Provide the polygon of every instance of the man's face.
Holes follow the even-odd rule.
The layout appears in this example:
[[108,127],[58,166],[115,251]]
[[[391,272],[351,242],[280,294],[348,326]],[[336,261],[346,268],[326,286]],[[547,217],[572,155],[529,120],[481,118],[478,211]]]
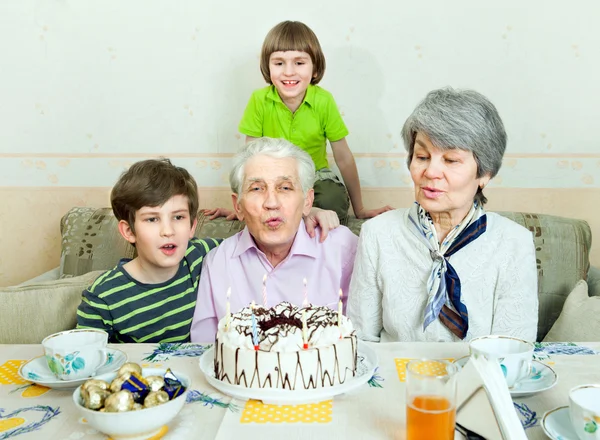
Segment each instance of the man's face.
[[266,253],[274,253],[289,252],[303,215],[307,215],[311,209],[314,196],[312,188],[304,196],[299,178],[296,159],[290,158],[275,158],[264,155],[259,155],[250,159],[245,166],[245,174],[240,195],[232,194],[234,207],[240,218],[245,222],[259,249]]

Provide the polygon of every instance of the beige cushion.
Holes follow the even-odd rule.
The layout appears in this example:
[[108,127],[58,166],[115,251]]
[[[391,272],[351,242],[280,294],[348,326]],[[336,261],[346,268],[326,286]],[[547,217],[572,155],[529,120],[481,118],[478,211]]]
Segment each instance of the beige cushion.
[[559,317],[545,338],[543,342],[585,342],[600,341],[600,297],[588,297],[588,285],[584,280],[580,280],[576,285],[565,301],[563,309]]
[[82,291],[90,285],[104,271],[95,271],[77,277],[12,287],[0,288],[0,344],[19,344],[40,343],[44,337],[53,333],[74,328],[76,324],[76,310],[81,301]]
[[78,276],[92,271],[112,269],[121,258],[134,258],[135,248],[120,235],[117,225],[118,223],[112,212],[112,208],[97,208],[77,207],[72,209],[61,219],[62,248],[60,266],[60,277],[62,278]]

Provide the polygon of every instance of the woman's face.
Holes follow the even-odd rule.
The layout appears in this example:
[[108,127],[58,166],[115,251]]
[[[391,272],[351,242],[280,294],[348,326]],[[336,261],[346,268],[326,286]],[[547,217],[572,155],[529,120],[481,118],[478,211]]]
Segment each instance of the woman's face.
[[414,183],[416,201],[428,212],[433,216],[441,214],[449,214],[454,224],[458,224],[468,213],[473,203],[474,197],[479,186],[485,186],[490,180],[489,176],[477,178],[477,165],[472,152],[456,148],[447,150],[442,150],[434,146],[427,135],[419,132],[416,136],[413,154],[409,169]]

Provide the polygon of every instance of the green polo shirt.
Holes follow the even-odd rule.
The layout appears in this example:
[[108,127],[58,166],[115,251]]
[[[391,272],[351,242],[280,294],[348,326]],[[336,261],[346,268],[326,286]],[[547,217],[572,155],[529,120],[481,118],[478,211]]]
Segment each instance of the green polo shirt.
[[328,167],[326,152],[326,141],[335,142],[347,136],[348,130],[342,119],[332,94],[318,86],[309,85],[302,103],[294,114],[283,102],[274,86],[270,86],[254,91],[245,110],[243,117],[239,125],[239,131],[247,136],[260,137],[284,138],[309,153],[313,160],[317,170]]

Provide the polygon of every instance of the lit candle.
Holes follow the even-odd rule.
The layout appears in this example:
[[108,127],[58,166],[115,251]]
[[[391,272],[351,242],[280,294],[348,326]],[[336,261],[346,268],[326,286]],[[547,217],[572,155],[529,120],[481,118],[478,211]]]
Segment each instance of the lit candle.
[[307,289],[307,279],[305,278],[303,279],[304,289],[304,293],[303,291],[304,296],[304,300],[303,304],[305,308],[306,307],[308,306]]
[[230,304],[231,288],[229,287],[227,291],[226,311],[226,317],[225,330],[228,331],[229,329],[231,316],[230,309]]
[[254,312],[255,307],[255,303],[256,302],[252,301],[251,308],[251,316],[252,334],[252,338],[255,351],[259,349],[258,340],[257,330],[256,319]]
[[266,309],[267,306],[267,295],[266,286],[267,274],[265,274],[263,278],[262,297],[263,295],[263,304]]
[[308,349],[307,327],[306,316],[306,312],[304,309],[302,312],[302,329],[303,347],[304,349]]
[[342,337],[342,317],[343,311],[342,294],[342,290],[340,287],[339,293],[338,312],[338,326],[340,333],[340,340]]

